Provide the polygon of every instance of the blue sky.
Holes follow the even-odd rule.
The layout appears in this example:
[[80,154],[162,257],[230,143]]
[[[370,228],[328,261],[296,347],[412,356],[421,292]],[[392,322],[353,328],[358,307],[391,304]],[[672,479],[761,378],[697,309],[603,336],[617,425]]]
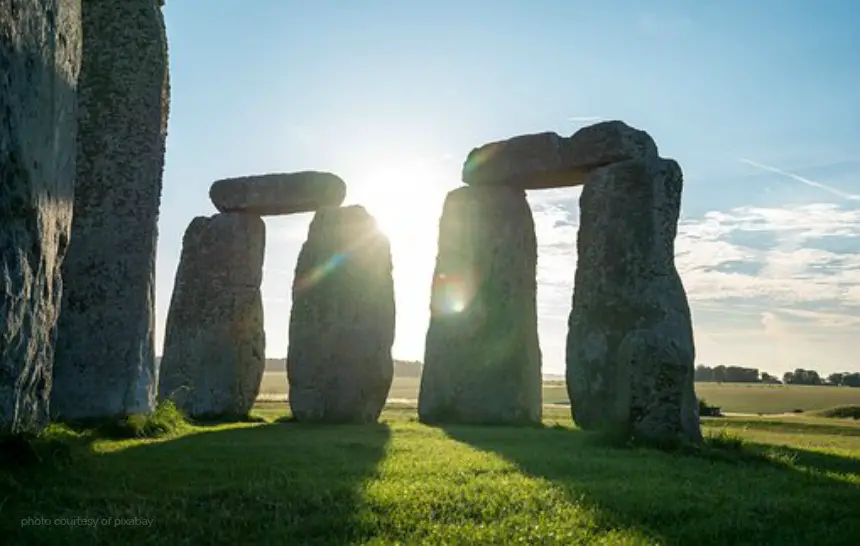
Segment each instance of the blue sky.
[[[398,311],[395,357],[422,358],[438,220],[445,193],[459,186],[462,162],[473,147],[520,134],[553,130],[565,136],[597,120],[620,119],[652,134],[663,156],[678,159],[686,174],[676,260],[692,305],[699,364],[751,365],[777,374],[801,366],[828,372],[860,369],[860,155],[860,3],[853,1],[756,0],[719,2],[520,0],[476,1],[312,0],[170,0],[165,7],[170,49],[172,94],[157,265],[157,344],[160,348],[184,230],[194,216],[214,214],[207,188],[218,178],[268,172],[327,170],[342,176],[349,186],[346,202],[367,205],[392,240]],[[565,335],[575,268],[579,188],[530,192],[539,245],[539,324],[545,373],[563,373]],[[267,249],[263,287],[268,357],[286,355],[292,272],[312,215],[267,218]]]

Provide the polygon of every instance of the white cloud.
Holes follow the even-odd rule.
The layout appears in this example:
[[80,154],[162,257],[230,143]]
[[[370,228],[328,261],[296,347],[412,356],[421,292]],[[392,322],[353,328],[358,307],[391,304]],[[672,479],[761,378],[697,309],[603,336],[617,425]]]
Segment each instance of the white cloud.
[[[733,298],[766,298],[778,305],[802,302],[825,302],[860,305],[860,295],[854,288],[860,285],[860,252],[839,254],[814,247],[814,240],[826,237],[860,237],[860,210],[842,208],[833,204],[817,203],[791,206],[777,209],[743,207],[724,212],[709,212],[700,220],[686,220],[681,223],[676,243],[677,261],[691,300],[721,300]],[[770,233],[776,242],[769,248],[754,248],[729,242],[738,232],[755,233]],[[731,262],[746,264],[752,271],[725,271],[717,268]]]
[[780,308],[777,311],[785,315],[802,319],[811,319],[821,326],[843,328],[841,327],[852,328],[860,327],[860,315],[850,315],[835,313]]
[[571,197],[580,193],[567,190],[551,190],[553,193],[530,195],[530,200],[533,211],[538,248],[537,278],[539,285],[539,299],[544,307],[558,307],[559,301],[563,301],[568,313],[577,259],[576,242],[579,223],[575,217],[576,210],[571,210]]
[[[816,367],[822,370],[850,369],[849,356],[860,349],[860,340],[854,335],[860,324],[860,209],[829,203],[807,203],[778,207],[740,207],[681,220],[676,245],[676,262],[692,305],[700,357],[706,363],[726,362],[756,366],[776,374],[798,366]],[[539,245],[538,272],[538,303],[542,335],[552,330],[555,337],[564,333],[570,308],[576,264],[576,241],[578,228],[577,191],[566,189],[530,194]],[[552,349],[549,355],[564,359],[561,339],[542,339],[542,344]],[[826,362],[821,359],[821,352],[827,352]]]

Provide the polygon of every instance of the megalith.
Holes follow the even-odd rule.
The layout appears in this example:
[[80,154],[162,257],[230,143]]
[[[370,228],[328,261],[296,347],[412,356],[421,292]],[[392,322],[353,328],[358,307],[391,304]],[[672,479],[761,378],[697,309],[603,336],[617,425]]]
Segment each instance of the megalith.
[[301,171],[292,173],[272,173],[222,179],[212,183],[209,194],[212,202],[220,212],[246,212],[262,216],[291,214],[315,211],[324,206],[336,207],[341,205],[345,198],[346,184],[341,178],[332,173],[316,171]]
[[502,141],[489,143],[472,150],[465,161],[462,174],[462,181],[471,186],[483,186],[498,185],[533,190],[578,186],[583,184],[588,173],[599,167],[633,158],[657,156],[656,144],[647,132],[633,128],[618,120],[597,123],[581,129],[569,137],[562,137],[552,132],[521,135]]
[[696,442],[701,440],[694,385],[694,342],[690,311],[685,291],[673,260],[683,181],[681,168],[675,160],[659,158],[656,154],[602,166],[587,175],[580,199],[580,225],[577,242],[578,260],[567,341],[566,376],[573,418],[582,429],[600,429],[651,442],[661,443]]
[[[463,167],[462,180],[472,188],[506,188],[526,191],[583,185],[575,287],[567,341],[566,376],[573,418],[584,429],[603,429],[655,442],[701,441],[693,379],[694,346],[690,312],[684,288],[674,264],[674,247],[682,188],[682,172],[676,161],[659,158],[657,145],[648,133],[616,120],[590,125],[565,138],[550,132],[523,135],[472,149]],[[429,331],[425,371],[433,371],[433,348]],[[432,376],[427,372],[422,379],[422,392]],[[460,248],[470,246],[459,241]]]
[[533,217],[523,189],[498,185],[485,187],[462,187],[449,192],[445,202],[439,228],[438,251],[432,287],[431,316],[426,338],[425,354],[418,401],[419,420],[425,423],[535,424],[541,421],[542,397],[541,353],[537,333],[536,278],[537,247]]
[[289,326],[289,341],[287,358],[288,398],[293,415],[300,422],[376,422],[384,407],[393,377],[392,347],[395,333],[395,303],[390,246],[387,237],[378,230],[375,219],[360,205],[343,207],[324,207],[316,212],[298,258],[292,290],[292,309]]
[[244,417],[249,413],[258,395],[265,365],[265,338],[261,292],[265,239],[265,224],[259,216],[243,213],[221,213],[210,217],[197,217],[191,222],[184,235],[181,255],[167,317],[158,388],[159,400],[171,399],[189,417]]
[[12,11],[7,1],[0,11],[0,435],[39,430],[48,420],[57,320],[62,292],[61,266],[69,239],[75,171],[76,143],[76,90],[80,68],[81,46],[80,0],[17,0]]
[[166,34],[159,0],[126,0],[119,2],[82,0],[83,53],[79,87],[77,174],[71,239],[62,271],[65,289],[59,322],[51,412],[57,420],[99,419],[152,411],[155,399],[156,375],[154,348],[154,286],[157,227],[164,160],[169,91]]

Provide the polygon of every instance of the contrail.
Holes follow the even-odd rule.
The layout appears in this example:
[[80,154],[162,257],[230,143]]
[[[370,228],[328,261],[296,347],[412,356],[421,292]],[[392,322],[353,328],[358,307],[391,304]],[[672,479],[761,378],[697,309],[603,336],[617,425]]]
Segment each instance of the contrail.
[[847,193],[821,183],[775,167],[766,165],[744,158],[739,158],[740,161],[754,167],[787,177],[812,187],[823,190],[844,199],[854,201],[860,201],[860,195],[856,195]]

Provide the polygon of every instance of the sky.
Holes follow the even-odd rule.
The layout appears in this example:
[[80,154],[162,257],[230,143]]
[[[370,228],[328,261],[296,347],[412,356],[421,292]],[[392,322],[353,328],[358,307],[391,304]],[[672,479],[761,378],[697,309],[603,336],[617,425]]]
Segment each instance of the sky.
[[[156,340],[159,354],[184,231],[195,216],[216,214],[207,194],[212,181],[225,177],[306,170],[333,171],[347,182],[346,204],[364,204],[391,239],[397,308],[395,358],[422,360],[440,212],[446,192],[461,186],[461,166],[471,148],[522,134],[553,131],[565,136],[596,121],[618,119],[651,134],[663,155],[681,163],[685,181],[675,259],[691,303],[698,364],[748,366],[779,374],[802,366],[826,373],[860,370],[860,102],[860,2],[779,0],[700,2],[621,0],[575,2],[568,0],[352,0],[168,0],[164,9],[169,40],[171,98],[157,255]],[[528,192],[537,228],[539,333],[545,374],[563,374],[565,340],[575,272],[579,187]],[[263,291],[268,358],[286,355],[293,271],[312,213],[268,218]]]

